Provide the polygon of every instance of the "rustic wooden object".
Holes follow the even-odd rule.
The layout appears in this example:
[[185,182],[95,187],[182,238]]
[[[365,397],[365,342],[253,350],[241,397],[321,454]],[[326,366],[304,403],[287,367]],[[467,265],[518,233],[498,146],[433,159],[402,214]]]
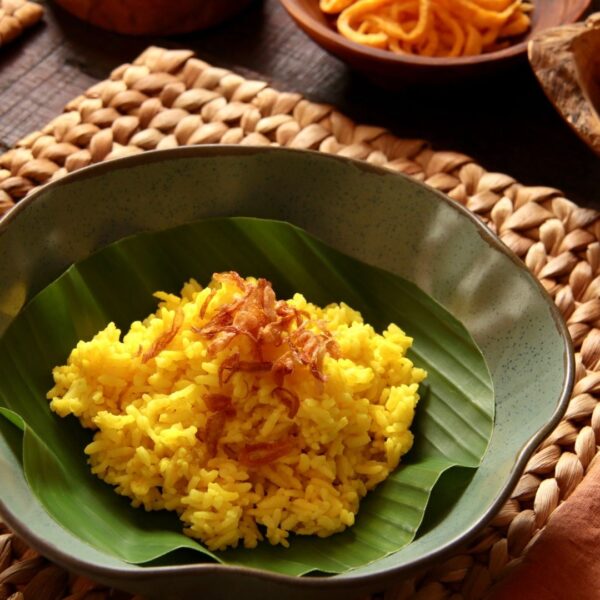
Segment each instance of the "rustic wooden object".
[[[470,547],[410,581],[401,583],[384,593],[385,600],[402,600],[418,593],[419,599],[480,598],[525,554],[558,505],[568,498],[597,458],[597,444],[600,439],[600,220],[596,211],[579,207],[552,188],[523,186],[506,174],[489,172],[463,153],[433,151],[424,140],[398,138],[382,128],[356,124],[330,105],[309,102],[299,94],[279,92],[263,81],[248,79],[193,57],[193,52],[152,47],[133,63],[117,67],[108,80],[95,85],[67,105],[65,113],[52,120],[46,127],[23,138],[15,148],[0,156],[0,203],[7,207],[39,185],[89,164],[157,148],[206,143],[269,144],[311,149],[360,159],[400,171],[441,190],[479,216],[521,258],[551,294],[566,320],[576,351],[576,385],[567,413],[555,431],[540,445],[507,504]],[[22,590],[49,565],[12,536],[10,541],[23,551],[4,555],[0,536],[0,600]],[[107,589],[73,595],[73,586],[86,585],[70,578],[64,596],[72,600],[111,598]]]
[[528,47],[529,60],[536,75],[546,94],[563,117],[580,137],[600,156],[600,13],[596,13],[583,22],[543,31],[531,40]]
[[39,4],[23,0],[0,0],[0,46],[8,43],[20,35],[24,29],[31,27],[41,19],[43,14],[43,8]]

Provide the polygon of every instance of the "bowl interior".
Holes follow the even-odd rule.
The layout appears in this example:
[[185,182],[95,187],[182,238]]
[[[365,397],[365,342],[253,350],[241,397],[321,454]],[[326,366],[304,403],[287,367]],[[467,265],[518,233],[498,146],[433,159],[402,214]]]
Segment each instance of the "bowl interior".
[[572,23],[580,17],[590,4],[590,0],[547,0],[534,2],[536,8],[532,15],[532,26],[529,32],[508,48],[476,56],[452,58],[433,58],[413,56],[400,56],[388,51],[364,46],[347,39],[336,31],[331,16],[324,14],[319,7],[319,0],[281,0],[284,7],[308,34],[319,43],[323,43],[335,53],[347,58],[352,54],[390,63],[412,63],[423,66],[458,66],[499,60],[524,53],[526,49],[527,41],[538,32],[544,29],[566,23]]
[[[201,577],[204,585],[219,589],[224,571],[236,572],[236,584],[251,597],[269,597],[285,592],[288,597],[306,597],[306,592],[331,598],[333,591],[380,589],[385,581],[445,553],[476,530],[501,506],[534,447],[564,413],[572,377],[572,355],[558,311],[530,273],[473,217],[440,194],[408,178],[363,164],[309,152],[220,146],[183,148],[141,155],[84,170],[44,188],[7,216],[0,226],[0,335],[27,300],[73,264],[113,241],[136,232],[161,230],[206,217],[242,215],[284,220],[296,224],[346,254],[395,273],[417,284],[461,320],[482,349],[493,379],[496,396],[496,423],[490,446],[481,465],[447,516],[402,551],[343,575],[330,578],[290,578],[253,570],[208,564],[172,567],[127,565],[86,545],[55,524],[33,497],[20,471],[20,444],[8,426],[0,426],[0,470],[3,480],[0,509],[9,524],[50,558],[103,581],[140,592],[193,594]],[[26,527],[33,513],[42,525],[33,532]]]

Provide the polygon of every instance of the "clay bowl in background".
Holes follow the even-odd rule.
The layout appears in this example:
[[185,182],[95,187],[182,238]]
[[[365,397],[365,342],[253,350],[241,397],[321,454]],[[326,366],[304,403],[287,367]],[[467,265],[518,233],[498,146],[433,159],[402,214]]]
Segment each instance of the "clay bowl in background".
[[135,35],[154,35],[184,33],[207,28],[217,24],[233,16],[250,4],[251,0],[54,0],[58,5],[79,18],[94,25],[119,33]]
[[476,56],[453,58],[437,58],[397,55],[389,51],[364,46],[347,39],[337,32],[329,19],[319,8],[319,0],[279,0],[283,6],[304,32],[323,48],[372,80],[387,87],[417,83],[440,83],[491,72],[496,68],[507,65],[516,60],[523,59],[526,53],[528,40],[544,29],[577,21],[589,6],[591,0],[534,0],[535,9],[532,16],[532,27],[528,35],[523,37],[519,42],[505,49]]

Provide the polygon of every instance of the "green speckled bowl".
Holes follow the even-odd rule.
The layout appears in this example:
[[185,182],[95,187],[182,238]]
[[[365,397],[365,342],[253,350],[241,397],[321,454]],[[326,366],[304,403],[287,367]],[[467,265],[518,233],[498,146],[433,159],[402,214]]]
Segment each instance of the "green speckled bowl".
[[66,568],[117,587],[159,598],[261,598],[348,598],[378,590],[455,550],[485,525],[505,501],[537,444],[558,422],[566,408],[573,380],[573,358],[567,331],[556,307],[527,269],[474,216],[439,193],[405,177],[366,164],[310,152],[218,146],[185,148],[149,153],[88,168],[38,190],[0,221],[0,335],[28,299],[73,264],[101,247],[130,234],[167,228],[205,217],[240,215],[289,220],[345,253],[398,274],[416,283],[464,323],[483,351],[492,375],[496,394],[496,424],[490,446],[481,465],[447,515],[400,552],[341,576],[295,578],[252,569],[209,564],[174,566],[132,566],[100,552],[78,540],[54,522],[31,493],[23,477],[14,443],[0,436],[0,512],[7,523],[32,546]]

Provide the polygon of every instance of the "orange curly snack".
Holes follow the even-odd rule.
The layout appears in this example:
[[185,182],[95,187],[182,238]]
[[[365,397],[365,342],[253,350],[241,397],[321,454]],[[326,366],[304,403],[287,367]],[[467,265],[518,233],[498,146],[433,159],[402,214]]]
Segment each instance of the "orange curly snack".
[[320,0],[320,9],[327,14],[337,15],[337,29],[343,36],[358,43],[377,48],[386,49],[398,54],[410,54],[434,57],[452,57],[477,55],[510,46],[510,38],[524,34],[531,26],[530,14],[534,6],[525,0]]

